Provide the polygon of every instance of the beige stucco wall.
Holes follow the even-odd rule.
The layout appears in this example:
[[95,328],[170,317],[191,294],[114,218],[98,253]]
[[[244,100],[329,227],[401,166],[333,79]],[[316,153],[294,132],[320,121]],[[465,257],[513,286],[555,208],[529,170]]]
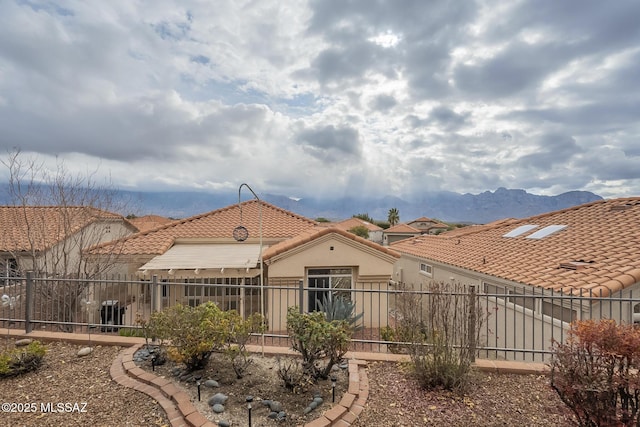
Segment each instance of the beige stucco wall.
[[[353,274],[352,300],[356,303],[355,313],[364,312],[363,323],[365,327],[376,328],[387,325],[388,311],[387,293],[367,292],[371,290],[386,290],[393,271],[394,257],[343,236],[331,234],[301,247],[294,249],[269,263],[268,303],[269,309],[268,316],[270,331],[286,331],[286,315],[288,306],[299,306],[299,282],[303,279],[303,287],[307,287],[307,268],[352,268]],[[308,292],[304,291],[304,309],[307,310]]]

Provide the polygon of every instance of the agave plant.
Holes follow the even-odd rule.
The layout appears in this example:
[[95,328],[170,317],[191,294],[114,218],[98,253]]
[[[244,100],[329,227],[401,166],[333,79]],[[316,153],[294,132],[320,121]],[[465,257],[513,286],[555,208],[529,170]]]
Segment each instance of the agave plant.
[[355,304],[350,300],[342,296],[338,295],[331,297],[327,292],[323,297],[322,301],[317,300],[317,305],[320,311],[324,312],[325,316],[328,321],[337,320],[346,320],[354,332],[363,329],[362,325],[358,323],[364,317],[364,311],[358,314],[354,314]]

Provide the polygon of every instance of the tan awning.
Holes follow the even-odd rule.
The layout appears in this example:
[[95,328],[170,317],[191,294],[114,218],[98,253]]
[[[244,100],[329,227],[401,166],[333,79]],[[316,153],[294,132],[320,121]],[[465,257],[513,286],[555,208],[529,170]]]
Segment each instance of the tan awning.
[[155,257],[144,265],[138,269],[141,271],[148,270],[173,270],[239,268],[254,268],[259,267],[259,259],[260,245],[254,244],[176,244],[163,254]]

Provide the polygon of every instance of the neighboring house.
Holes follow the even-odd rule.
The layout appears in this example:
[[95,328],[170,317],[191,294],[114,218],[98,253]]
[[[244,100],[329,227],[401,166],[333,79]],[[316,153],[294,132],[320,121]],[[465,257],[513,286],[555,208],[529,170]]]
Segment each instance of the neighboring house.
[[148,231],[165,225],[169,223],[174,221],[174,220],[164,217],[156,215],[147,215],[140,217],[128,218],[129,222],[135,226],[139,231]]
[[27,270],[39,275],[54,274],[59,277],[76,277],[87,273],[86,266],[80,254],[83,249],[105,242],[121,238],[138,230],[120,215],[90,207],[74,206],[68,207],[46,206],[0,206],[0,263],[3,276],[23,276]]
[[[300,304],[299,298],[293,297],[300,284],[319,291],[305,291],[302,310],[311,311],[317,308],[316,302],[332,289],[348,298],[356,298],[356,311],[365,313],[365,325],[377,325],[380,316],[386,324],[386,310],[381,316],[378,304],[386,295],[365,301],[353,296],[349,290],[374,288],[386,290],[393,271],[393,264],[400,256],[396,252],[337,228],[320,227],[316,222],[262,201],[251,200],[181,220],[107,244],[98,246],[90,251],[98,260],[101,254],[116,251],[121,254],[120,263],[112,272],[122,274],[137,274],[141,280],[155,281],[163,288],[155,294],[162,297],[162,306],[178,303],[194,305],[213,300],[223,309],[236,309],[245,316],[260,310],[260,293],[264,295],[264,313],[268,318],[270,330],[284,330],[287,307]],[[148,293],[154,293],[150,281]]]
[[[609,300],[605,297],[616,295],[627,299],[633,290],[639,297],[640,269],[640,197],[604,200],[518,220],[512,219],[495,222],[489,225],[460,228],[437,236],[423,235],[398,242],[390,247],[402,254],[395,266],[394,279],[414,288],[420,287],[431,281],[475,285],[478,292],[504,296],[487,299],[500,314],[493,325],[495,336],[507,347],[531,339],[539,350],[549,350],[549,337],[562,337],[562,331],[570,321],[577,319],[612,317],[628,322],[640,321],[640,304]],[[507,323],[515,324],[515,314],[525,316],[519,334],[505,334],[502,328]],[[564,299],[518,298],[524,294],[564,296]],[[596,300],[571,300],[572,296],[590,296]]]
[[372,241],[381,245],[383,241],[383,229],[375,224],[369,222],[355,217],[353,217],[339,222],[331,223],[326,223],[320,224],[326,226],[338,228],[342,230],[348,231],[356,227],[364,227],[368,230],[369,234],[368,240]]
[[406,223],[408,226],[418,229],[423,234],[438,234],[442,232],[447,231],[449,227],[448,225],[425,217],[422,217]]
[[399,241],[409,238],[414,237],[421,234],[420,230],[416,228],[403,223],[401,223],[383,230],[383,245],[387,246]]

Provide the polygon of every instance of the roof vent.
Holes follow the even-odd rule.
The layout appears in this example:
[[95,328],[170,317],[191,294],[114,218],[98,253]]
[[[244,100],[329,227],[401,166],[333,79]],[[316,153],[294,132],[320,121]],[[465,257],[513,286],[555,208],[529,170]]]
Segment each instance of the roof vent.
[[610,210],[613,211],[623,211],[632,208],[633,206],[637,206],[640,202],[636,201],[632,201],[634,202],[629,202],[624,204],[611,206]]
[[571,270],[581,270],[583,269],[590,264],[594,262],[592,261],[577,260],[573,261],[560,263],[560,268]]

